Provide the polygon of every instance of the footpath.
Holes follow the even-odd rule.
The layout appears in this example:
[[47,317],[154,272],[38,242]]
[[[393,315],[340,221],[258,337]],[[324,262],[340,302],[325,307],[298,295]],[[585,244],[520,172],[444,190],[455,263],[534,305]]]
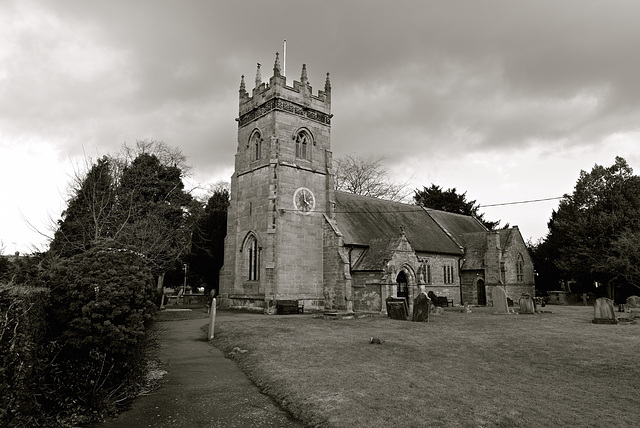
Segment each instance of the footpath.
[[[161,339],[158,357],[166,371],[160,388],[149,394],[136,399],[131,409],[106,422],[92,425],[93,428],[182,427],[300,427],[304,425],[283,411],[273,399],[261,393],[232,360],[225,358],[223,352],[206,341],[206,334],[201,328],[208,323],[208,319],[160,322]],[[223,321],[241,322],[246,319],[265,315],[218,311],[215,328]]]

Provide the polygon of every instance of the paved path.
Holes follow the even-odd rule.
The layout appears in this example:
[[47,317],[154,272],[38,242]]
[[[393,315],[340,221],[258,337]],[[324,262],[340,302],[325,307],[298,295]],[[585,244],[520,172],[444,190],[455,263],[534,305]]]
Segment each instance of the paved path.
[[[302,427],[303,425],[289,416],[269,397],[261,393],[232,360],[225,358],[222,352],[206,341],[206,334],[200,327],[209,323],[207,319],[161,322],[162,337],[159,352],[159,358],[167,372],[160,388],[149,395],[138,398],[134,403],[132,409],[107,422],[92,426],[96,428],[124,427],[128,428],[149,427]],[[244,319],[264,315],[219,313],[215,324],[230,319],[240,322]]]

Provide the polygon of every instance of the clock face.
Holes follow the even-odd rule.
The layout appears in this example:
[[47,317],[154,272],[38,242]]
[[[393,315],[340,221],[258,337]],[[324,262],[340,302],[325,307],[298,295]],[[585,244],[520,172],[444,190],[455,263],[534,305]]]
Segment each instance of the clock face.
[[315,198],[312,191],[306,188],[302,187],[296,190],[293,197],[293,201],[295,209],[303,213],[307,214],[315,209]]

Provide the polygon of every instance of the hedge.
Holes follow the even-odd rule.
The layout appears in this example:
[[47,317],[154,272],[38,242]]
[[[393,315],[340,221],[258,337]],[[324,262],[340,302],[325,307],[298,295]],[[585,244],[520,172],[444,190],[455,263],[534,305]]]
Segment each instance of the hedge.
[[29,425],[34,416],[40,412],[37,400],[38,383],[43,369],[44,340],[46,329],[46,314],[49,290],[42,288],[24,287],[13,285],[0,285],[0,426]]

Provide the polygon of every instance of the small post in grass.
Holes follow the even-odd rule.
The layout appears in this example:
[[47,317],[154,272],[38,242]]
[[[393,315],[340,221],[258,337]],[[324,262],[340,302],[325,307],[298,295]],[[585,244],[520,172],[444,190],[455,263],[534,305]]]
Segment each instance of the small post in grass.
[[211,314],[209,328],[208,340],[212,340],[214,337],[215,322],[216,312],[216,298],[213,298],[212,301],[210,313]]

